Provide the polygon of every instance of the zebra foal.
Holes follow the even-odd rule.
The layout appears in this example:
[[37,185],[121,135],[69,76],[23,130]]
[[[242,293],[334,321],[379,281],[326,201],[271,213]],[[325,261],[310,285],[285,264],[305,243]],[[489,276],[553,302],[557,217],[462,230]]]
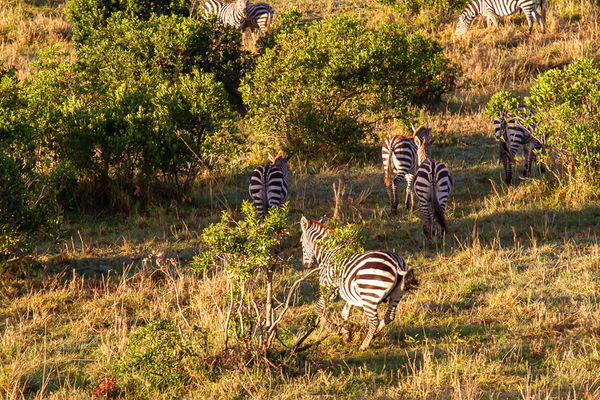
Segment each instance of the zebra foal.
[[264,218],[270,207],[278,207],[282,206],[287,198],[288,192],[289,167],[287,162],[291,159],[292,155],[284,157],[282,151],[275,157],[270,157],[271,164],[266,164],[258,166],[253,172],[250,179],[249,188],[250,195],[253,199],[258,214],[260,218]]
[[226,25],[234,27],[241,30],[247,18],[247,11],[248,5],[247,0],[237,0],[231,3],[227,3],[220,0],[207,0],[203,6],[206,19],[212,14],[216,15],[219,21]]
[[[519,149],[522,145],[525,162],[524,171],[524,176],[530,176],[532,166],[536,161],[538,155],[546,153],[545,146],[536,138],[530,133],[537,127],[533,126],[525,127],[521,118],[510,117],[504,112],[499,112],[498,116],[493,119],[495,135],[498,144],[500,159],[503,165],[505,179],[505,183],[510,184],[512,180],[512,162]],[[540,166],[540,174],[544,174],[545,170],[543,162]]]
[[413,130],[413,137],[410,138],[402,136],[391,136],[386,139],[382,147],[382,158],[384,174],[384,183],[386,187],[389,199],[392,214],[396,215],[398,204],[397,193],[400,182],[404,179],[407,184],[405,198],[405,206],[408,210],[414,202],[411,188],[417,165],[417,159],[416,155],[417,147],[414,140],[415,137],[419,137],[422,141],[429,137],[432,129],[422,126]]
[[[345,340],[349,335],[349,327],[347,322],[352,306],[362,307],[367,317],[369,325],[369,330],[360,347],[361,351],[368,347],[374,335],[380,331],[395,318],[396,308],[403,295],[410,289],[418,285],[412,269],[408,267],[401,257],[393,252],[385,251],[368,251],[347,257],[339,266],[332,262],[341,248],[331,249],[324,249],[318,242],[329,234],[330,228],[317,221],[308,220],[303,216],[300,221],[302,230],[301,240],[303,253],[303,265],[308,268],[316,261],[321,268],[319,275],[319,281],[320,287],[328,289],[338,289],[340,295],[345,302],[342,312],[342,318],[344,322]],[[315,307],[315,311],[321,323],[325,323],[324,309],[325,303],[325,296],[321,294]],[[389,300],[389,305],[383,321],[379,321],[377,305],[385,300]]]
[[455,35],[459,36],[465,33],[476,16],[480,14],[486,18],[488,26],[491,25],[498,26],[498,16],[505,16],[513,14],[521,10],[525,16],[527,21],[530,34],[532,31],[534,19],[539,23],[542,34],[545,32],[545,0],[540,0],[541,15],[536,11],[537,0],[471,0],[465,7],[459,18],[457,26],[455,31]]
[[[433,221],[433,217],[437,220],[441,227],[443,232],[447,231],[447,226],[445,216],[445,207],[453,186],[453,180],[448,170],[444,164],[429,157],[431,145],[435,141],[435,137],[427,138],[422,141],[417,137],[415,137],[415,143],[417,147],[418,167],[413,185],[414,191],[419,203],[424,235],[428,239],[432,238],[434,228]],[[430,207],[430,205],[433,212],[433,216]]]

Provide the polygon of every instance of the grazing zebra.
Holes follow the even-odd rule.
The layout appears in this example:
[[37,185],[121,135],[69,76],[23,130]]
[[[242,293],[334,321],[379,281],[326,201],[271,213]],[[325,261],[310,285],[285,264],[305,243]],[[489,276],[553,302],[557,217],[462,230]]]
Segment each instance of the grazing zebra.
[[254,201],[258,214],[261,218],[265,217],[270,207],[281,207],[287,198],[288,192],[288,185],[289,171],[288,162],[292,156],[284,157],[281,151],[275,158],[270,157],[271,164],[265,164],[257,167],[252,173],[249,186],[249,192]]
[[430,136],[431,129],[423,126],[413,130],[413,137],[409,138],[402,136],[392,136],[387,138],[382,147],[382,156],[384,175],[384,181],[390,202],[391,210],[392,214],[396,214],[398,205],[397,194],[398,186],[404,178],[407,183],[405,198],[405,206],[408,210],[414,201],[411,188],[412,183],[417,164],[416,152],[417,148],[414,141],[414,137],[419,137],[423,140]]
[[539,24],[543,34],[545,30],[544,24],[545,20],[545,0],[540,0],[541,17],[536,10],[537,0],[471,0],[465,7],[459,18],[457,26],[455,31],[455,35],[461,35],[465,33],[476,16],[479,14],[487,18],[488,27],[491,24],[497,27],[498,23],[497,17],[511,15],[521,10],[524,14],[527,20],[530,34],[532,31],[534,18]]
[[[452,190],[453,184],[452,178],[448,170],[444,164],[429,157],[431,144],[435,141],[434,137],[426,139],[422,141],[417,137],[415,137],[415,143],[417,147],[418,166],[413,185],[414,191],[418,199],[420,207],[420,211],[423,227],[423,232],[426,238],[431,239],[433,232],[433,217],[434,215],[444,233],[447,229],[447,226],[444,214],[447,200]],[[430,204],[433,210],[433,216],[430,209]]]
[[218,19],[225,25],[233,26],[238,29],[242,29],[244,23],[247,17],[247,9],[248,5],[247,0],[237,0],[231,3],[226,3],[219,0],[209,0],[204,3],[205,17],[207,17],[212,14],[217,15]]
[[[521,118],[510,117],[504,112],[500,112],[498,116],[494,118],[494,124],[495,136],[499,147],[500,159],[504,167],[505,181],[509,185],[512,180],[512,160],[516,155],[520,145],[523,147],[524,158],[525,162],[524,171],[524,176],[530,176],[532,166],[539,154],[545,154],[546,150],[543,144],[530,133],[537,127],[533,125],[528,127],[523,126]],[[545,166],[540,163],[540,174],[545,173]]]
[[[349,335],[349,327],[347,322],[352,306],[362,307],[368,319],[369,330],[359,349],[363,350],[368,347],[374,335],[394,320],[397,306],[403,295],[410,289],[418,285],[412,269],[408,267],[401,257],[393,252],[385,251],[368,251],[354,255],[342,261],[340,266],[336,266],[332,261],[341,248],[328,250],[321,247],[318,240],[324,238],[331,229],[317,221],[309,221],[303,216],[301,220],[302,233],[301,240],[303,252],[303,263],[306,268],[310,267],[315,260],[320,267],[319,283],[322,288],[329,289],[338,289],[340,295],[345,302],[342,312],[342,318],[344,322],[345,340]],[[316,313],[321,323],[325,324],[324,308],[325,304],[325,296],[321,294],[315,308]],[[389,305],[383,321],[379,321],[377,305],[385,300],[389,300]]]
[[243,25],[242,29],[249,27],[249,28],[253,28],[257,27],[262,34],[271,33],[271,25],[274,15],[274,11],[272,7],[266,3],[257,3],[248,6],[247,11],[247,17]]

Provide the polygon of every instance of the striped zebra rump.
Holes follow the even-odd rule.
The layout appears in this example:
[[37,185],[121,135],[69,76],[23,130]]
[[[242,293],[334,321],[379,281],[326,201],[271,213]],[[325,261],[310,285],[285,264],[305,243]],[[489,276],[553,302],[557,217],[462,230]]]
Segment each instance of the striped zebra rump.
[[244,28],[249,27],[258,28],[262,34],[271,33],[271,24],[273,20],[274,16],[274,10],[269,4],[265,3],[257,3],[248,6],[247,11],[247,16],[246,20],[244,24]]
[[392,214],[396,214],[398,202],[397,195],[398,186],[403,179],[406,180],[405,204],[406,210],[411,207],[412,199],[412,184],[417,165],[417,147],[413,138],[418,137],[422,140],[430,136],[431,129],[422,126],[418,128],[413,128],[413,137],[409,138],[402,136],[393,136],[386,138],[382,147],[382,158],[384,174],[384,181],[387,191],[390,203]]
[[[346,302],[342,311],[342,318],[344,322],[345,338],[349,336],[349,327],[347,323],[352,306],[362,307],[369,321],[369,329],[360,349],[367,348],[374,335],[394,319],[397,306],[404,294],[410,289],[418,285],[413,272],[399,255],[388,251],[368,251],[354,255],[342,261],[341,265],[335,265],[331,261],[340,249],[329,250],[323,249],[317,244],[319,239],[326,237],[330,228],[317,221],[309,221],[303,216],[301,220],[302,235],[303,263],[305,267],[310,267],[315,260],[321,268],[319,279],[320,287],[330,289],[338,289],[340,297]],[[321,294],[314,309],[322,324],[326,323],[324,314],[325,296]],[[390,301],[383,321],[379,321],[377,306],[385,300]]]
[[419,202],[424,235],[428,238],[431,238],[433,233],[433,216],[437,220],[444,232],[448,229],[445,217],[445,211],[447,202],[453,187],[453,180],[445,164],[432,159],[426,159],[419,167],[416,174],[414,185],[414,190]]
[[289,169],[287,163],[292,156],[284,157],[280,154],[274,159],[272,164],[265,164],[258,167],[254,170],[251,176],[249,186],[249,192],[254,202],[258,214],[260,218],[265,218],[270,207],[281,207],[286,201],[288,194],[288,189]]
[[536,11],[537,4],[537,0],[473,0],[466,5],[459,18],[457,26],[455,31],[455,35],[461,35],[465,33],[477,15],[481,15],[486,17],[488,25],[498,26],[498,17],[508,16],[521,10],[527,19],[529,32],[532,33],[533,24],[534,20],[538,22],[541,31],[545,33],[545,0],[540,0],[541,11],[541,15]]
[[247,17],[247,0],[237,0],[231,3],[227,3],[219,0],[207,0],[203,6],[205,13],[205,18],[212,14],[216,15],[219,20],[225,25],[234,27],[241,30]]

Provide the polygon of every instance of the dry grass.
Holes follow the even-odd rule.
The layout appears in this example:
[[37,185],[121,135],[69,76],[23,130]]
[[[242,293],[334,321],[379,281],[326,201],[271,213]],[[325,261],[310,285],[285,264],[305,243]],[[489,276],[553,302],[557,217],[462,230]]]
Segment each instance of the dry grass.
[[[367,352],[357,351],[365,321],[360,311],[354,310],[351,320],[356,326],[354,344],[347,346],[335,334],[304,354],[286,370],[279,372],[255,368],[226,371],[211,379],[198,379],[184,398],[275,398],[546,399],[550,398],[593,399],[600,398],[600,309],[598,295],[600,287],[600,206],[596,188],[577,182],[523,180],[508,188],[503,183],[489,124],[481,109],[496,90],[527,91],[535,73],[586,56],[598,57],[598,11],[586,2],[563,0],[549,3],[548,34],[527,36],[523,18],[515,15],[497,30],[487,30],[480,21],[460,41],[452,38],[453,24],[446,21],[427,33],[439,39],[450,56],[463,67],[462,88],[447,98],[442,106],[424,115],[442,140],[433,155],[447,164],[457,183],[446,214],[451,228],[446,238],[423,247],[418,216],[401,210],[398,217],[390,217],[376,148],[372,148],[366,165],[292,165],[291,217],[333,215],[335,207],[333,184],[344,189],[338,193],[338,218],[362,224],[367,238],[366,248],[396,249],[419,274],[420,289],[401,302],[396,322],[387,328]],[[201,229],[217,219],[223,207],[238,207],[247,196],[248,167],[240,166],[238,173],[195,189],[196,206],[163,206],[132,216],[68,215],[68,240],[58,246],[46,245],[38,249],[27,274],[3,275],[0,281],[0,399],[38,398],[89,399],[101,376],[113,373],[110,366],[123,354],[128,334],[155,318],[169,318],[187,330],[183,317],[210,333],[215,348],[219,348],[220,317],[214,302],[224,297],[225,278],[220,272],[203,277],[191,274],[187,265],[199,247]],[[61,13],[62,3],[3,2],[0,7],[1,59],[27,77],[36,51],[52,43],[70,49],[68,28]],[[369,25],[400,18],[389,9],[369,1],[276,0],[273,4],[278,11],[296,6],[310,19],[346,12],[358,13]],[[315,280],[304,286],[289,320],[292,328],[313,308],[317,289]],[[277,277],[286,283],[300,275],[299,227],[294,224],[285,254],[296,266]],[[175,260],[168,268],[152,256],[160,253]],[[121,381],[121,398],[136,398]],[[172,398],[175,394],[150,392],[149,398]],[[392,124],[382,127],[381,135],[401,129]]]

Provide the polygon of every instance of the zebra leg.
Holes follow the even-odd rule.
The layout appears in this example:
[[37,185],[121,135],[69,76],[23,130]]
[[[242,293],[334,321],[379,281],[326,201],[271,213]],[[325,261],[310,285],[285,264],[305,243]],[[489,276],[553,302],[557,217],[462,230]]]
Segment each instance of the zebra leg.
[[377,304],[373,305],[369,305],[365,304],[363,307],[369,323],[369,329],[365,338],[360,346],[360,350],[364,350],[369,347],[371,341],[377,330],[379,324],[379,320],[377,312]]
[[505,175],[505,183],[510,185],[512,178],[512,172],[511,161],[508,152],[507,146],[505,142],[499,141],[500,158],[502,162]]
[[543,20],[543,19],[539,13],[536,11],[538,10],[534,10],[533,13],[537,22],[540,26],[540,29],[542,33],[545,33],[545,26]]
[[329,324],[326,320],[324,312],[325,304],[325,299],[323,295],[320,295],[320,296],[315,307],[315,312],[318,318],[318,324],[325,328],[327,328]]
[[396,180],[393,180],[391,184],[385,188],[387,188],[388,195],[390,202],[391,211],[392,215],[396,215],[397,213],[398,200],[397,199],[397,185]]
[[486,18],[487,26],[490,27],[490,26],[497,27],[499,25],[497,16],[493,10],[488,10],[488,12],[486,14]]
[[387,325],[395,319],[395,317],[397,306],[403,295],[401,282],[401,277],[398,277],[399,281],[398,280],[396,287],[392,291],[388,297],[389,305],[385,315],[384,320],[380,322],[377,330],[377,334],[379,332]]
[[349,316],[352,306],[350,303],[345,303],[341,313],[342,319],[344,321],[343,328],[344,331],[343,336],[343,342],[345,343],[349,342],[350,338],[350,327],[348,322]]
[[534,150],[527,145],[523,145],[523,150],[525,162],[524,170],[523,174],[526,178],[527,177],[531,176],[531,158],[533,154],[532,151]]
[[430,220],[431,222],[431,217],[429,209],[429,205],[426,203],[422,204],[424,203],[419,199],[421,204],[420,205],[420,212],[423,228],[423,233],[426,239],[431,239],[430,227],[431,225]]
[[526,12],[523,9],[523,12],[525,15],[528,25],[528,33],[531,34],[532,32],[533,26],[533,22],[534,18],[532,14],[536,11],[535,10]]
[[406,209],[411,211],[412,213],[412,209],[414,205],[414,198],[413,185],[414,175],[413,175],[409,173],[405,175],[405,179],[407,183],[405,198],[405,205]]

